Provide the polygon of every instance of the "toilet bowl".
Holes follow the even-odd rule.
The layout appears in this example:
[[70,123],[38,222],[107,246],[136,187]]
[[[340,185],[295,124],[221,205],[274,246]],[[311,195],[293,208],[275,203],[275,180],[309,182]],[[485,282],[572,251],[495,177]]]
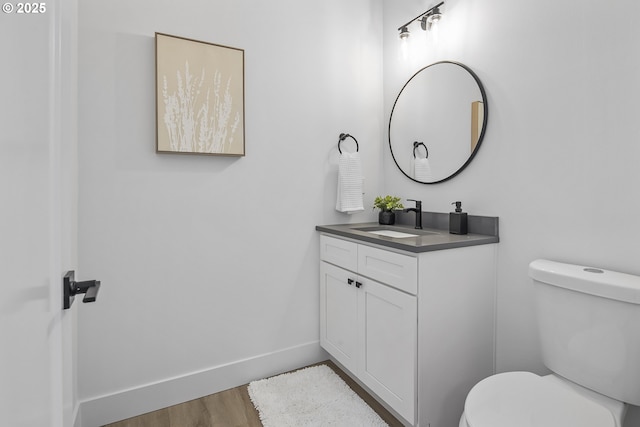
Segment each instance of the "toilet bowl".
[[459,427],[621,427],[626,410],[625,404],[581,387],[555,375],[539,376],[529,372],[509,372],[489,377],[476,384],[467,397]]

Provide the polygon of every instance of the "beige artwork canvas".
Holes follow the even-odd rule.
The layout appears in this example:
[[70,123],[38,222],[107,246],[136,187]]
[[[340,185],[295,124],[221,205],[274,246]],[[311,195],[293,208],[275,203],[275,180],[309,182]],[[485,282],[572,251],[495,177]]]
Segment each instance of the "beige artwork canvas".
[[156,111],[157,137],[156,152],[163,153],[205,154],[211,155],[245,156],[244,123],[244,50],[160,33],[156,33]]

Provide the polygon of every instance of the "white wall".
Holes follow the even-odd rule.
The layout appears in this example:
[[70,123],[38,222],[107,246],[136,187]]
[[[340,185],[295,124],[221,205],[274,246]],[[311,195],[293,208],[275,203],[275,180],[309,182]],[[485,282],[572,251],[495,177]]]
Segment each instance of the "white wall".
[[[335,212],[337,143],[340,132],[352,133],[359,140],[367,179],[365,205],[370,207],[376,192],[383,148],[381,3],[372,0],[342,1],[167,1],[82,1],[79,5],[79,145],[80,171],[79,210],[79,253],[83,276],[103,280],[97,304],[80,305],[79,344],[80,397],[89,403],[133,389],[271,353],[307,345],[318,349],[318,241],[315,224],[373,220],[372,210],[351,216]],[[155,154],[154,32],[161,32],[245,49],[246,158]]]
[[[425,210],[448,211],[453,200],[462,200],[466,212],[501,217],[498,274],[497,370],[527,369],[543,373],[536,336],[527,264],[538,256],[640,274],[637,259],[639,235],[632,222],[640,209],[637,193],[640,123],[633,115],[640,90],[640,56],[633,44],[640,32],[633,20],[640,6],[629,0],[602,7],[597,1],[516,3],[506,0],[447,0],[437,42],[431,39],[406,63],[399,59],[396,27],[436,3],[422,0],[329,2],[291,1],[138,2],[86,0],[80,3],[80,262],[83,274],[104,280],[98,305],[80,307],[80,397],[89,399],[317,341],[317,254],[314,224],[358,221],[372,218],[371,210],[351,218],[335,212],[335,146],[339,132],[350,132],[359,139],[366,166],[366,206],[380,192],[421,199]],[[157,155],[154,151],[153,32],[157,31],[245,48],[247,157],[238,159]],[[419,185],[405,178],[395,167],[386,145],[385,127],[394,98],[406,80],[420,67],[444,58],[465,63],[479,75],[489,96],[489,124],[485,140],[473,163],[453,181],[433,186]],[[384,87],[382,77],[381,44],[384,52]],[[639,422],[635,410],[627,424]]]
[[[635,18],[640,12],[640,3],[629,0],[605,5],[595,0],[579,2],[515,2],[508,0],[447,0],[437,43],[432,40],[411,46],[414,57],[406,63],[399,59],[398,27],[437,2],[420,0],[404,0],[400,2],[384,2],[384,55],[385,121],[401,86],[418,69],[437,60],[457,60],[473,68],[483,83],[488,94],[489,116],[487,133],[481,149],[469,167],[453,180],[439,185],[420,185],[406,179],[395,167],[387,148],[384,152],[385,193],[423,200],[424,211],[448,211],[453,200],[462,200],[465,211],[474,214],[499,216],[501,241],[499,245],[498,284],[497,371],[524,369],[545,373],[536,336],[530,280],[527,275],[528,262],[540,257],[640,274],[638,260],[640,232],[634,222],[640,210],[637,186],[640,181],[640,121],[637,116],[640,96],[640,53],[636,45],[640,32]],[[639,411],[634,407],[626,425],[639,425]]]

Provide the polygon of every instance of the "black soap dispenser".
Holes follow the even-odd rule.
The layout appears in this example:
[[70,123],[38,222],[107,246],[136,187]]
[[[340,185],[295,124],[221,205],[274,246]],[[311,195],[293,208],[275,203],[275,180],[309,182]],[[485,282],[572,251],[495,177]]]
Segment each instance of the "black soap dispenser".
[[461,204],[460,200],[452,203],[452,205],[455,204],[456,206],[455,212],[450,212],[449,223],[449,230],[451,234],[458,234],[463,235],[467,234],[467,213],[462,212]]

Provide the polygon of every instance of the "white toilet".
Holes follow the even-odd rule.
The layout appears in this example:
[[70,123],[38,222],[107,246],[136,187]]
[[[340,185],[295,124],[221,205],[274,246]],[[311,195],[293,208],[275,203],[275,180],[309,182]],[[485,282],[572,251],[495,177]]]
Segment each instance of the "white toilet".
[[640,277],[609,271],[566,264],[545,260],[536,260],[529,265],[529,275],[533,278],[538,323],[544,363],[554,374],[542,376],[527,372],[511,372],[494,375],[478,382],[468,394],[459,427],[622,427],[627,404],[640,405]]

